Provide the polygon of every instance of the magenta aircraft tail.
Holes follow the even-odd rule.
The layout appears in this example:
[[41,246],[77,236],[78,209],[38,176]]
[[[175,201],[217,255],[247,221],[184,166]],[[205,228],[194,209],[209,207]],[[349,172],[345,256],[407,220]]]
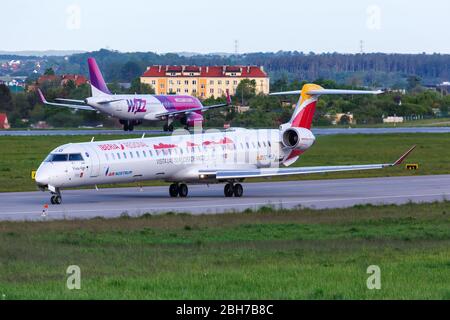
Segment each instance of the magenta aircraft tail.
[[108,88],[105,82],[101,72],[94,58],[88,58],[88,63],[92,93],[93,98],[94,97],[99,96],[110,95],[111,93]]

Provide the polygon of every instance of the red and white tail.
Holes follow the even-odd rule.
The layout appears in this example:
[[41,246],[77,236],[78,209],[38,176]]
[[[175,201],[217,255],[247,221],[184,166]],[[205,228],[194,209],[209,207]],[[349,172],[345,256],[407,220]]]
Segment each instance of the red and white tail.
[[372,91],[329,89],[325,89],[318,85],[314,84],[307,84],[299,91],[294,91],[274,93],[270,95],[286,95],[299,94],[300,97],[290,121],[284,126],[289,127],[297,127],[311,129],[318,99],[322,95],[353,95],[370,94],[375,95],[383,93],[383,91]]

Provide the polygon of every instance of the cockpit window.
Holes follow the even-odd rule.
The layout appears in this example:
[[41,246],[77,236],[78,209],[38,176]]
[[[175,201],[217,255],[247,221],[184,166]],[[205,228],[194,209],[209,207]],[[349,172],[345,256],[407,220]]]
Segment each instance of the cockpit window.
[[47,157],[46,161],[49,162],[61,162],[68,161],[68,155],[66,154],[51,154]]
[[82,161],[84,160],[81,154],[70,154],[69,157],[69,161]]
[[84,161],[84,160],[81,154],[50,154],[46,159],[45,161],[48,162],[57,162],[76,161]]

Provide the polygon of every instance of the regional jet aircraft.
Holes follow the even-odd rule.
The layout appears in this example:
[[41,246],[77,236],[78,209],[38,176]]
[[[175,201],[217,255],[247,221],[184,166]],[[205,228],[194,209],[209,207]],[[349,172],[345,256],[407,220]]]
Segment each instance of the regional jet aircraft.
[[282,168],[291,165],[315,143],[315,137],[310,130],[318,97],[322,95],[347,94],[379,94],[379,91],[327,90],[313,84],[308,84],[300,91],[286,92],[277,94],[300,94],[300,98],[290,121],[276,129],[265,129],[253,130],[234,128],[225,131],[194,134],[187,133],[165,137],[160,137],[66,144],[53,150],[40,166],[36,174],[36,182],[41,191],[48,189],[51,193],[51,204],[61,204],[61,189],[92,185],[134,182],[153,180],[163,180],[171,183],[168,194],[172,197],[188,197],[188,183],[199,184],[224,183],[224,196],[229,197],[241,197],[243,193],[242,181],[249,178],[286,176],[319,173],[381,169],[398,165],[413,151],[414,147],[409,150],[395,162],[386,164],[352,165]]
[[202,113],[206,110],[228,106],[231,102],[228,90],[227,93],[227,103],[207,106],[203,106],[201,102],[196,98],[191,96],[181,95],[113,95],[109,90],[105,82],[98,66],[94,58],[89,58],[88,61],[92,96],[84,100],[63,99],[61,98],[55,99],[59,102],[48,102],[39,88],[38,91],[41,102],[46,105],[71,108],[77,110],[84,110],[102,112],[119,119],[125,131],[133,131],[135,126],[141,124],[144,120],[151,121],[165,121],[164,131],[174,131],[173,121],[177,119],[188,129],[197,125],[201,125],[204,119]]

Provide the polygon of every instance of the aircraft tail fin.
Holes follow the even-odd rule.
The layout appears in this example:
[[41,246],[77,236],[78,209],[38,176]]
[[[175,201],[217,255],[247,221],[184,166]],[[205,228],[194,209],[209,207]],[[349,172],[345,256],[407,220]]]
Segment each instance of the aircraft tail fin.
[[111,93],[108,88],[105,82],[102,74],[94,58],[88,58],[88,63],[90,79],[91,86],[92,92],[92,96],[94,97],[98,96],[111,95]]

